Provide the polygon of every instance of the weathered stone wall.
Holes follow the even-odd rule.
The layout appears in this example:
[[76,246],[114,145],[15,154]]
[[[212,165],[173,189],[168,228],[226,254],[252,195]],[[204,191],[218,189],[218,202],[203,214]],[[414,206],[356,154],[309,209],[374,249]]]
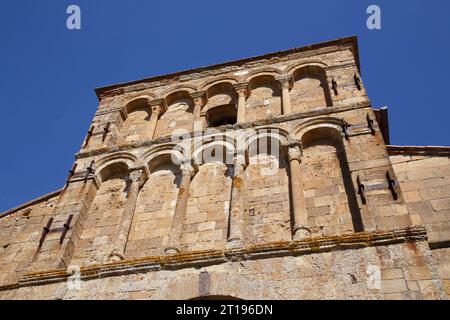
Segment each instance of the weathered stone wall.
[[250,121],[254,121],[277,116],[282,114],[282,108],[281,91],[277,82],[273,77],[262,76],[250,82],[249,87],[250,94],[246,100],[246,120]]
[[439,276],[443,281],[447,296],[450,296],[450,248],[446,248],[436,249],[432,250],[432,255],[434,259],[435,264],[436,264]]
[[[77,164],[60,196],[34,206],[28,213],[18,210],[0,219],[0,265],[7,271],[0,276],[0,298],[190,298],[207,295],[235,296],[239,298],[327,299],[340,298],[383,299],[445,299],[444,285],[448,287],[448,253],[442,246],[431,253],[426,243],[422,221],[426,224],[432,240],[447,242],[449,158],[439,160],[389,156],[359,73],[355,40],[344,40],[335,43],[222,66],[211,67],[101,90],[99,106],[76,160]],[[67,267],[81,267],[84,281],[81,290],[68,290],[65,282]],[[171,135],[181,130],[198,136],[184,136],[182,146],[189,146],[191,153],[183,154]],[[381,269],[382,288],[370,289],[369,273]],[[36,246],[49,218],[55,219],[40,249]],[[268,138],[269,149],[259,143]]]
[[400,185],[408,209],[413,217],[420,217],[428,232],[429,240],[432,243],[437,242],[450,241],[450,160],[448,156],[425,155],[394,155],[390,157]]
[[432,255],[437,266],[440,277],[443,281],[447,294],[450,295],[450,251],[449,247],[450,239],[450,161],[448,155],[439,155],[434,152],[426,149],[411,151],[406,148],[402,154],[391,155],[391,160],[400,183],[400,187],[404,195],[405,201],[413,219],[420,219],[425,226],[428,232],[428,239],[432,251]]
[[139,100],[134,103],[128,106],[127,110],[128,110],[126,119],[121,126],[120,131],[120,137],[122,142],[126,143],[138,141],[146,138],[146,133],[147,123],[151,117],[151,113],[144,100]]
[[[258,244],[266,242],[287,241],[291,239],[291,233],[289,191],[288,166],[285,157],[276,158],[276,156],[261,154],[250,159],[249,164],[245,171],[245,185],[243,186],[246,191],[244,200],[245,206],[247,231],[246,243]],[[273,174],[268,175],[264,173],[274,170]]]
[[[312,229],[314,234],[318,236],[351,233],[355,232],[350,213],[356,214],[360,214],[357,206],[355,193],[354,189],[347,190],[343,179],[351,179],[350,175],[341,164],[346,159],[340,159],[342,156],[341,147],[335,145],[334,141],[328,141],[324,140],[315,143],[304,150],[304,159],[302,165],[305,189],[306,204],[309,218],[308,222]],[[352,212],[349,202],[352,206],[356,206],[356,212]],[[353,195],[349,197],[348,194]]]
[[160,117],[156,129],[155,138],[167,135],[175,130],[183,130],[190,131],[192,130],[193,114],[193,105],[192,98],[181,95],[180,97],[175,98],[175,97],[168,101],[167,109]]
[[[192,121],[195,116],[193,98],[189,95],[193,92],[205,92],[206,100],[201,109],[201,120],[206,127],[208,111],[223,105],[231,105],[237,108],[238,98],[234,86],[242,83],[246,84],[245,107],[245,121],[248,122],[270,118],[283,114],[280,84],[278,78],[287,75],[291,77],[290,94],[293,112],[303,112],[330,106],[336,106],[367,102],[368,100],[362,81],[359,88],[355,85],[354,76],[359,74],[353,53],[350,48],[343,47],[337,48],[330,47],[329,51],[311,51],[309,55],[292,54],[281,59],[266,60],[237,67],[224,68],[221,72],[208,73],[204,71],[204,76],[170,80],[155,86],[150,83],[149,88],[136,91],[131,90],[119,95],[107,96],[101,100],[93,122],[95,130],[87,145],[83,146],[82,152],[108,145],[117,145],[150,139],[142,130],[148,131],[151,120],[151,111],[142,109],[142,104],[145,99],[165,98],[165,111],[160,114],[153,138],[169,136],[177,129],[192,130]],[[102,140],[104,129],[109,121],[110,126],[106,139]],[[332,90],[332,79],[337,83],[337,95]],[[122,136],[119,140],[115,135]]]
[[135,215],[128,240],[127,246],[126,255],[135,258],[135,257],[150,256],[162,254],[164,246],[167,246],[168,237],[177,199],[180,172],[175,166],[162,164],[154,168],[153,171],[140,192],[135,212]]
[[[102,278],[82,282],[80,288],[69,289],[66,282],[37,286],[26,287],[11,291],[0,292],[0,299],[163,299],[189,299],[208,295],[230,296],[243,299],[444,299],[442,283],[436,279],[438,270],[429,263],[432,258],[425,242],[419,242],[414,244],[407,244],[373,247],[363,249],[328,252],[295,257],[273,258],[226,263],[202,268],[190,268],[174,271],[164,270],[153,272]],[[382,278],[380,287],[375,287],[369,277],[374,266],[380,267]]]
[[38,246],[42,228],[46,222],[46,217],[50,216],[58,199],[59,193],[48,198],[26,207],[18,210],[12,214],[5,216],[0,219],[0,267],[2,271],[0,274],[0,284],[4,285],[15,282],[29,267],[30,260],[34,255]]
[[101,263],[105,262],[107,256],[111,253],[120,219],[123,214],[126,201],[126,178],[120,172],[109,177],[107,180],[103,181],[88,212],[85,224],[81,234],[80,240],[74,252],[71,264],[78,265]]
[[181,241],[183,251],[218,249],[224,248],[227,240],[228,218],[230,203],[231,179],[226,165],[220,162],[213,162],[202,165],[192,180],[189,192],[189,197],[186,215],[183,225],[183,229]]
[[294,112],[299,112],[311,110],[325,106],[331,106],[332,104],[329,85],[326,78],[325,74],[322,69],[313,66],[311,67],[304,68],[294,73],[294,84],[291,91],[293,108]]

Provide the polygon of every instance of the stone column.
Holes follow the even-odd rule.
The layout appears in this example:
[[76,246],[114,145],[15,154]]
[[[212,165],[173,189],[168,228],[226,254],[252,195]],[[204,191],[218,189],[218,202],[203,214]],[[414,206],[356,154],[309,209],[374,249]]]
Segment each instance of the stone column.
[[194,103],[193,122],[193,131],[198,131],[203,130],[203,125],[201,119],[201,111],[202,107],[206,104],[206,92],[202,91],[203,92],[195,92],[190,94],[192,98]]
[[246,97],[248,89],[248,83],[240,83],[236,85],[234,85],[234,88],[238,96],[237,117],[237,123],[240,123],[245,122],[246,102]]
[[177,201],[174,214],[172,221],[168,245],[164,250],[164,253],[169,254],[174,254],[179,252],[180,242],[182,231],[183,224],[186,214],[191,178],[194,176],[195,172],[194,168],[189,163],[181,164],[182,177],[178,194]]
[[312,233],[308,227],[307,229],[308,219],[304,195],[302,174],[300,165],[301,163],[302,153],[298,142],[289,146],[288,153],[290,168],[290,181],[293,210],[294,225],[293,232],[293,240],[299,240],[307,237]]
[[129,177],[131,184],[128,191],[127,200],[114,244],[114,248],[108,258],[108,262],[112,262],[116,261],[123,260],[133,219],[137,200],[140,190],[147,178],[144,170],[140,169],[139,170],[135,170],[130,173]]
[[292,113],[292,110],[290,98],[290,91],[292,83],[292,77],[290,76],[284,76],[286,77],[281,77],[277,79],[279,82],[281,87],[282,93],[282,100],[283,114],[288,114]]
[[155,100],[150,102],[151,112],[152,112],[148,127],[148,138],[150,139],[154,139],[154,137],[157,125],[158,119],[160,115],[164,110],[165,108],[165,104],[164,100],[160,99],[159,100]]
[[234,161],[232,187],[231,193],[229,223],[230,230],[229,231],[229,236],[227,246],[228,249],[242,248],[244,243],[243,238],[244,216],[244,210],[243,199],[242,199],[244,191],[244,182],[245,164],[246,166],[245,157],[242,153],[235,156]]

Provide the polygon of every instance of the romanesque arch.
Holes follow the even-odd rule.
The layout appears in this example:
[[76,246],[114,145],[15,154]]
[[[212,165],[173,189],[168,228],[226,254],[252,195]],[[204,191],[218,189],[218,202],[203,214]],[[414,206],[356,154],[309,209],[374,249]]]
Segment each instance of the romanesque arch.
[[198,170],[191,182],[189,193],[189,197],[186,215],[183,225],[183,230],[181,242],[186,250],[195,250],[216,249],[225,248],[227,240],[228,224],[230,204],[231,188],[232,182],[229,162],[233,160],[234,145],[224,137],[222,141],[217,140],[208,142],[195,150],[193,157]]
[[349,168],[341,131],[331,118],[329,123],[315,124],[303,129],[299,137],[303,151],[301,165],[305,198],[308,216],[308,225],[314,235],[329,235],[344,234],[363,231],[363,227]]
[[259,74],[251,78],[248,86],[249,90],[249,94],[246,100],[246,121],[253,121],[275,116],[282,114],[282,108],[281,91],[278,83],[273,74]]
[[146,159],[149,172],[149,176],[142,188],[137,199],[133,222],[131,227],[126,250],[127,257],[135,257],[152,256],[161,254],[163,248],[167,243],[174,213],[180,184],[181,176],[180,165],[172,160],[178,157],[173,151],[166,149],[153,154]]
[[[102,181],[102,174],[105,174],[103,169],[107,167],[114,168],[114,163],[118,163],[119,168],[124,165],[130,168],[135,166],[139,162],[136,156],[130,153],[126,152],[117,152],[110,155],[103,157],[95,162],[96,169],[98,181]],[[104,170],[109,170],[108,168]]]
[[263,75],[268,75],[275,76],[282,75],[282,71],[277,68],[271,67],[267,67],[265,68],[259,69],[252,71],[251,71],[247,74],[246,75],[243,81],[245,82],[249,82],[250,81],[254,78]]
[[210,79],[205,82],[200,86],[200,90],[202,91],[206,91],[218,84],[223,83],[235,84],[239,82],[238,81],[236,78],[228,76],[223,76],[212,79]]
[[129,167],[126,162],[118,160],[113,160],[109,163],[99,168],[97,175],[100,182],[100,187],[97,192],[90,208],[86,215],[84,227],[81,233],[79,244],[74,253],[71,263],[76,265],[80,265],[96,263],[103,263],[111,252],[115,241],[116,233],[123,215],[129,191],[130,184],[129,173]]
[[146,137],[147,130],[148,126],[151,116],[151,109],[148,104],[150,97],[141,96],[143,97],[138,97],[127,103],[124,108],[126,114],[126,118],[122,124],[120,130],[120,136],[122,141],[127,142],[133,142],[137,141]]
[[290,96],[293,112],[303,112],[313,110],[319,108],[328,107],[332,106],[332,102],[329,87],[324,69],[315,65],[308,65],[297,69],[293,73],[293,88],[291,89]]
[[235,92],[231,82],[220,82],[213,85],[206,90],[208,98],[207,104],[203,108],[202,113],[205,117],[206,122],[208,127],[215,127],[227,124],[232,124],[236,123],[237,117],[237,101]]
[[289,191],[288,163],[284,148],[288,141],[287,134],[283,131],[277,128],[263,128],[248,136],[246,147],[246,156],[248,163],[244,175],[244,210],[247,222],[244,242],[252,244],[259,244],[267,242],[286,241],[291,241],[291,221]]
[[167,108],[163,114],[161,114],[157,123],[154,139],[169,134],[170,131],[179,130],[185,130],[190,131],[192,127],[194,104],[188,90],[180,90],[168,94],[165,98]]

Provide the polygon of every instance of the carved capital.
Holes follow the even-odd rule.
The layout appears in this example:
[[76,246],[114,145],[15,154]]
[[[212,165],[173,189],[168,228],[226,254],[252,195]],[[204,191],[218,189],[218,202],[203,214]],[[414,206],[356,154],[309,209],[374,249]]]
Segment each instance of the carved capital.
[[129,174],[129,178],[132,182],[133,183],[137,183],[139,186],[140,189],[148,178],[148,175],[145,169],[141,168],[134,168]]
[[296,144],[294,145],[289,146],[288,153],[288,155],[289,161],[296,160],[300,162],[301,162],[302,157],[303,155],[301,149],[299,145]]
[[196,92],[190,93],[191,98],[193,99],[194,103],[196,106],[198,105],[202,106],[206,104],[207,102],[207,96],[205,91],[198,91],[200,92]]
[[155,100],[149,101],[149,105],[152,111],[152,114],[156,114],[159,115],[166,110],[166,103],[164,99],[159,99]]
[[143,171],[141,170],[137,170],[135,171],[134,171],[129,174],[130,180],[132,180],[134,182],[138,182],[140,180],[143,173]]
[[238,95],[241,96],[246,96],[248,92],[248,83],[237,83],[239,84],[234,84],[233,87]]
[[234,157],[234,167],[241,167],[245,168],[246,164],[245,154],[236,154]]
[[185,176],[193,177],[194,173],[195,175],[195,170],[191,164],[189,163],[184,163],[180,165],[180,168],[182,172],[182,175]]
[[281,76],[276,79],[279,83],[282,89],[284,88],[291,89],[293,85],[293,81],[292,76]]

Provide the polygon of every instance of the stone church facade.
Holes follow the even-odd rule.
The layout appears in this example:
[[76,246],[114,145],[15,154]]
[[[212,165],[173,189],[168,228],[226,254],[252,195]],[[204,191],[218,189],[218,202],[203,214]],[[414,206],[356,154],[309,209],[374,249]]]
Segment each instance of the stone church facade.
[[387,108],[373,109],[360,74],[357,38],[349,37],[308,46],[96,89],[99,106],[63,188],[3,213],[0,218],[0,299],[185,299],[217,297],[247,299],[446,299],[450,291],[450,147],[390,146]]

